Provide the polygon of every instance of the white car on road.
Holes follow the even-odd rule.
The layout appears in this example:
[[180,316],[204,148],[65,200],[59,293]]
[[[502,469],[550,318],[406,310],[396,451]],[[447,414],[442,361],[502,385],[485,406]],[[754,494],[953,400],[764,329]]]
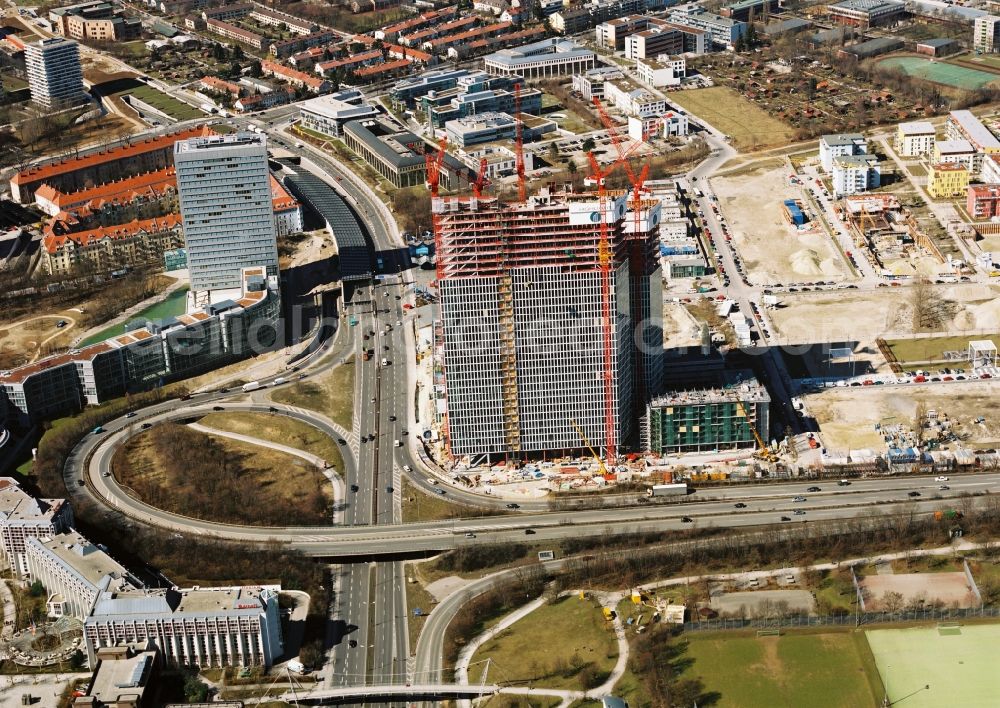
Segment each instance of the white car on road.
[[935,477],[935,482],[945,482],[949,481],[949,477],[947,476],[939,476]]

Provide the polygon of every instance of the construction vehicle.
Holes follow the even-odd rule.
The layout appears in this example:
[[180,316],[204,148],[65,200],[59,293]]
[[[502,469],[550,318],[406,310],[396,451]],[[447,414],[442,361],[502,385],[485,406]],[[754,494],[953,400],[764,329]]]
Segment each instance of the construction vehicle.
[[603,476],[607,474],[607,469],[603,460],[594,450],[589,440],[582,429],[576,421],[572,419],[570,419],[571,424],[573,425],[584,444],[598,465],[599,474]]
[[758,449],[754,456],[767,462],[776,462],[778,458],[765,443],[755,426],[751,421],[746,409],[741,401],[737,400],[736,405],[741,416],[745,418],[758,446]]

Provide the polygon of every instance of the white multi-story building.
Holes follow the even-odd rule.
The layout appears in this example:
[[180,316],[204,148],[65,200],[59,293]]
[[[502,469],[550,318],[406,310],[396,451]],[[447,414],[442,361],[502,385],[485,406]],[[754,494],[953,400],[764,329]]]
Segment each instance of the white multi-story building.
[[32,101],[47,109],[57,109],[88,100],[88,95],[84,86],[78,46],[75,41],[62,38],[51,38],[25,44],[25,62]]
[[350,89],[333,94],[313,98],[299,104],[301,127],[333,137],[342,137],[344,125],[348,122],[378,117],[379,113],[375,108],[366,103],[360,91]]
[[271,666],[283,651],[278,602],[279,586],[143,589],[101,592],[84,624],[87,652],[92,664],[99,648],[119,645],[155,645],[168,664],[207,667],[244,666]]
[[37,537],[50,537],[69,529],[73,522],[72,510],[68,502],[62,499],[36,499],[21,489],[13,478],[3,477],[0,481],[0,544],[6,561],[18,576],[24,577],[28,572],[26,553],[26,544],[29,539]]
[[894,141],[894,149],[900,156],[913,157],[928,155],[933,152],[936,137],[934,125],[926,121],[900,123],[898,126]]
[[585,101],[590,102],[595,97],[604,98],[604,85],[605,81],[624,78],[623,72],[615,67],[598,67],[572,76],[572,89],[580,93]]
[[983,15],[975,18],[974,22],[973,43],[974,50],[979,53],[994,53],[1000,50],[1000,17],[993,15]]
[[948,140],[966,140],[977,153],[972,167],[970,171],[970,177],[979,175],[982,165],[984,155],[1000,153],[1000,140],[969,110],[950,111],[949,117],[945,125]]
[[982,157],[968,141],[963,139],[937,141],[933,150],[933,164],[950,163],[964,165],[970,175],[979,174],[982,166]]
[[831,134],[821,136],[819,144],[819,155],[822,168],[828,173],[832,172],[834,159],[841,156],[862,155],[868,153],[868,146],[865,137],[859,133],[849,134]]
[[76,531],[69,531],[50,537],[29,538],[26,543],[26,558],[29,580],[41,582],[48,594],[47,603],[48,615],[52,618],[68,616],[83,620],[89,615],[100,592],[105,591],[124,591],[141,587],[141,583],[100,547],[92,543]]
[[835,157],[833,161],[832,177],[834,196],[838,198],[842,196],[865,192],[880,185],[880,168],[877,156],[866,154],[858,155],[843,155]]
[[640,81],[654,88],[680,85],[686,74],[686,59],[682,57],[671,57],[667,55],[661,55],[655,59],[636,59],[636,74]]
[[1000,154],[992,154],[984,157],[980,177],[983,183],[988,184],[1000,184]]
[[596,53],[567,39],[550,38],[535,43],[514,48],[504,49],[484,57],[484,68],[490,74],[504,76],[519,76],[525,79],[539,79],[583,72],[595,67],[596,61]]
[[615,106],[626,115],[640,117],[659,116],[666,112],[666,100],[642,88],[638,88],[623,80],[615,80],[605,82],[604,92],[606,101]]
[[264,267],[268,276],[277,276],[278,268],[275,221],[265,136],[243,132],[227,135],[189,139],[175,143],[174,160],[192,290],[213,302],[229,298],[243,286],[243,268]]
[[653,115],[641,117],[630,116],[628,120],[628,136],[634,140],[641,141],[647,141],[652,137],[659,135],[665,137],[682,137],[689,134],[689,120],[687,115],[676,111],[668,111],[660,115]]
[[[495,199],[444,199],[437,203],[442,243],[438,258],[444,272],[440,281],[442,348],[446,383],[448,446],[453,456],[494,457],[580,450],[583,444],[576,424],[596,447],[630,442],[636,432],[637,402],[659,389],[662,376],[662,331],[655,324],[663,314],[658,249],[659,201],[643,201],[636,230],[626,193],[606,200],[603,208],[596,194],[550,193],[546,188],[523,204],[504,204]],[[613,261],[609,278],[610,330],[606,333],[598,250],[602,220],[607,224]],[[614,421],[611,439],[607,436],[606,413]],[[462,255],[470,251],[481,255],[473,260]],[[650,344],[645,349],[635,345],[639,339]]]

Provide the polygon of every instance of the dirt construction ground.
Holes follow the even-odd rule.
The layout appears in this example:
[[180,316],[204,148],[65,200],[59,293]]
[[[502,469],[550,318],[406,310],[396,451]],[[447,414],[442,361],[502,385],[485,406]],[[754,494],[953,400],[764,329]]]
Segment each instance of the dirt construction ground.
[[[67,347],[74,336],[79,333],[75,330],[76,318],[80,314],[70,311],[63,311],[53,315],[38,316],[7,324],[0,325],[0,369],[13,367],[33,361],[45,354]],[[56,327],[60,320],[67,322],[62,328]]]
[[[919,331],[914,327],[912,287],[889,287],[868,291],[834,291],[781,294],[778,308],[769,312],[778,342],[784,344],[854,341],[871,348],[876,337],[905,337]],[[941,303],[941,316],[933,330],[959,336],[967,332],[1000,330],[1000,287],[971,284],[937,285],[928,292]]]
[[[923,403],[928,410],[936,410],[940,420],[946,417],[952,421],[953,429],[967,447],[993,447],[1000,438],[1000,415],[995,414],[995,402],[1000,392],[1000,383],[992,380],[966,383],[911,385],[828,389],[802,396],[807,409],[819,424],[824,444],[828,449],[840,451],[865,448],[884,449],[885,443],[881,433],[875,430],[874,424],[912,426],[918,402]],[[980,416],[986,418],[984,423],[973,422]]]
[[725,593],[712,598],[711,607],[723,615],[739,615],[745,612],[747,616],[754,616],[758,614],[767,606],[773,608],[779,603],[789,611],[793,612],[812,613],[814,606],[814,600],[811,593],[807,590],[762,590],[758,591]]
[[978,604],[963,572],[879,575],[867,576],[859,580],[865,601],[865,609],[869,611],[879,611],[884,609],[882,600],[886,592],[896,592],[902,595],[901,606],[905,607],[922,598],[926,604],[941,602],[946,607],[969,608]]
[[821,280],[843,281],[853,278],[849,268],[818,221],[812,230],[801,232],[789,225],[782,213],[782,202],[787,199],[803,199],[801,187],[789,184],[790,169],[782,163],[780,167],[764,168],[750,172],[714,178],[711,183],[719,201],[722,213],[728,222],[735,247],[743,260],[751,283],[761,285],[781,283],[810,282]]

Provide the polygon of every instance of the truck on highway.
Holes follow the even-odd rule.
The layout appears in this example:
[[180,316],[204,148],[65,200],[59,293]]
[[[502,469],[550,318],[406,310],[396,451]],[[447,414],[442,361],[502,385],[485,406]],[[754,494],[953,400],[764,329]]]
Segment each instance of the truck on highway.
[[274,385],[281,385],[287,383],[288,379],[284,377],[277,377],[273,382]]
[[258,381],[252,381],[247,383],[242,386],[242,390],[245,392],[249,392],[257,390],[262,388],[262,384]]
[[688,494],[688,488],[687,483],[681,483],[653,485],[651,488],[647,489],[647,497],[673,496],[682,496]]
[[299,674],[303,674],[307,672],[305,665],[299,660],[293,659],[288,662],[287,666],[289,670],[295,673]]

